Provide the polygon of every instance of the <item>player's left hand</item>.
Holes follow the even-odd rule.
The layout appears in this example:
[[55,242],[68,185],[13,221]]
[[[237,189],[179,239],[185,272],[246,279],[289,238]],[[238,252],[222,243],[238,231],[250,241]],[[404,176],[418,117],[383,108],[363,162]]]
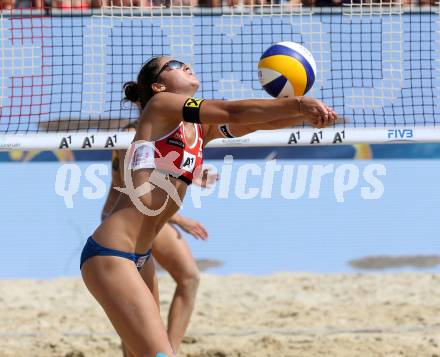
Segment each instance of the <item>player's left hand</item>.
[[338,120],[338,116],[335,111],[331,108],[327,106],[325,106],[327,113],[324,115],[319,116],[318,118],[314,118],[311,122],[312,126],[316,128],[324,128],[329,126],[333,124]]
[[181,223],[180,221],[178,225],[181,229],[187,233],[191,234],[194,238],[203,240],[207,240],[208,238],[208,233],[204,226],[199,222],[191,219],[190,218],[182,217]]

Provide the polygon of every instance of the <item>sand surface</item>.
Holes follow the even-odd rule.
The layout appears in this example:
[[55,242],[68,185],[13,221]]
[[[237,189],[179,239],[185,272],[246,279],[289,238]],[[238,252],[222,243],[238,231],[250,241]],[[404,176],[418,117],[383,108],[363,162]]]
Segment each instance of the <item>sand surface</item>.
[[[190,328],[178,356],[191,357],[254,356],[258,357],[359,356],[383,356],[440,357],[440,275],[420,273],[346,275],[325,275],[281,273],[263,277],[241,276],[216,276],[203,273],[198,302]],[[119,340],[98,304],[91,297],[79,278],[44,280],[0,280],[0,357],[59,356],[65,357],[95,356],[120,356]],[[167,275],[160,275],[162,313],[165,317],[175,285]]]

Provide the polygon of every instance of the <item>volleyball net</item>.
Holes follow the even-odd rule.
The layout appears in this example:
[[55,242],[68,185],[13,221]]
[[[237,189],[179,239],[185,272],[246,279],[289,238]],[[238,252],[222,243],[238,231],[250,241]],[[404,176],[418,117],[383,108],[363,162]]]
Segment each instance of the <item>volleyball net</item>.
[[210,8],[191,5],[146,3],[141,6],[105,6],[93,9],[63,10],[53,8],[0,11],[0,150],[76,148],[94,149],[127,147],[134,134],[121,132],[121,128],[139,117],[136,107],[121,102],[123,82],[134,80],[144,61],[154,55],[168,55],[192,65],[202,84],[196,97],[223,99],[268,98],[258,80],[257,63],[262,53],[273,43],[283,41],[299,42],[311,51],[317,61],[317,74],[315,83],[308,95],[316,97],[333,107],[343,120],[330,129],[318,130],[304,127],[273,132],[258,132],[242,138],[219,140],[214,145],[298,145],[409,142],[440,142],[440,5],[407,8],[396,0],[365,3],[361,1],[344,2],[340,7],[311,8],[286,2],[264,5],[242,5]]

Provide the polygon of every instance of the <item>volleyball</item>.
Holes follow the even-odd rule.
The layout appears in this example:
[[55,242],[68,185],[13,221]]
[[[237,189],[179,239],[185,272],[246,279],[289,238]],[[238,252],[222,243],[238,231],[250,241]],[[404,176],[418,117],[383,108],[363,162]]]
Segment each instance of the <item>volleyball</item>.
[[258,66],[258,73],[260,82],[264,90],[270,95],[274,97],[302,96],[308,92],[314,83],[316,75],[316,63],[313,56],[310,51],[300,44],[292,42],[280,42],[272,45],[261,56]]

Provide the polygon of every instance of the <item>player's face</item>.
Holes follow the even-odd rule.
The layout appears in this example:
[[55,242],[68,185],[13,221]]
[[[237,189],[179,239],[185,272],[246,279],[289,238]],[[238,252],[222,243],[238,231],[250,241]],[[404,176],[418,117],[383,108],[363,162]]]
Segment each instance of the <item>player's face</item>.
[[165,84],[167,91],[173,92],[184,93],[190,92],[193,94],[198,88],[200,83],[190,66],[184,63],[169,57],[164,57],[160,59],[160,71],[159,71],[155,81],[161,83]]

